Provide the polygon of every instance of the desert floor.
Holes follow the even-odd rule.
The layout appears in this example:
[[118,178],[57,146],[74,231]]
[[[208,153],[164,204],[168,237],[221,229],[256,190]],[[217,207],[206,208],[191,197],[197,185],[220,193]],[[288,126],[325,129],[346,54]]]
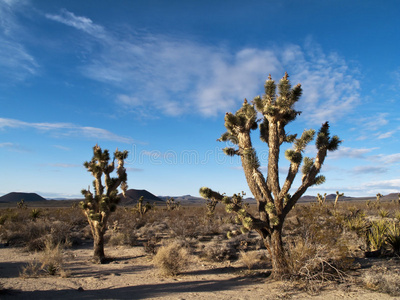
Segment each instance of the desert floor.
[[91,244],[87,243],[76,248],[70,249],[65,252],[64,257],[66,276],[42,276],[34,278],[24,278],[20,276],[22,267],[38,258],[41,253],[29,253],[20,248],[10,248],[6,247],[0,249],[0,283],[4,289],[0,292],[0,299],[134,299],[277,299],[361,299],[365,300],[374,299],[397,299],[388,295],[371,291],[360,286],[355,280],[340,284],[329,284],[318,295],[312,295],[288,282],[275,281],[267,277],[268,270],[258,269],[249,271],[237,262],[233,263],[211,263],[194,259],[189,269],[177,277],[162,277],[153,265],[150,258],[146,255],[142,247],[109,246],[105,248],[106,256],[114,258],[109,264],[97,265],[90,262],[92,251]]

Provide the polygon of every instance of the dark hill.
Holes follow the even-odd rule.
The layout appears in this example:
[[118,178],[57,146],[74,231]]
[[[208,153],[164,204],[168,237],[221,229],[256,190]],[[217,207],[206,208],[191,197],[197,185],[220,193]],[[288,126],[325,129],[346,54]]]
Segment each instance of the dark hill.
[[148,202],[147,201],[151,203],[155,202],[164,203],[164,201],[146,190],[142,190],[130,189],[126,191],[126,198],[124,198],[121,194],[121,200],[120,205],[129,205],[137,203],[138,199],[142,196],[144,197],[144,202]]
[[23,199],[25,203],[28,202],[46,201],[46,199],[35,193],[34,193],[12,192],[10,193],[5,195],[1,197],[0,198],[0,202],[3,203],[16,203],[22,200]]

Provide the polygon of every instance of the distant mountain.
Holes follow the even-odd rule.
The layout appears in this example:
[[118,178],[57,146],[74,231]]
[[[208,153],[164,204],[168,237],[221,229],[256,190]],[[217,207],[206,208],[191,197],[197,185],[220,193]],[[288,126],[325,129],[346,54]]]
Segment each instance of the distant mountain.
[[46,199],[35,193],[34,193],[13,192],[10,193],[0,197],[0,203],[16,203],[22,200],[23,199],[25,203],[29,202],[46,201],[48,201]]
[[142,190],[130,189],[126,191],[126,197],[124,198],[121,194],[121,200],[120,205],[129,205],[137,203],[137,202],[142,195],[144,198],[144,202],[148,202],[153,203],[153,202],[164,203],[164,201],[158,197],[151,193],[146,190]]
[[165,201],[170,198],[174,198],[175,202],[179,202],[182,204],[194,204],[205,203],[205,200],[202,198],[189,195],[185,195],[181,196],[157,196],[164,201]]

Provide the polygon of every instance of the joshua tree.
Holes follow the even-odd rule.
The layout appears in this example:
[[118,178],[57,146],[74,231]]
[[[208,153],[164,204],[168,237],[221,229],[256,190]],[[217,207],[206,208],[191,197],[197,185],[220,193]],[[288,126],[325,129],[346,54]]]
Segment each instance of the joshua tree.
[[27,204],[26,206],[24,199],[22,199],[18,202],[17,203],[17,208],[21,209],[25,209],[27,208]]
[[209,199],[206,199],[206,202],[207,216],[212,217],[214,214],[216,206],[217,205],[219,201],[217,199],[213,198]]
[[334,204],[335,209],[336,208],[338,200],[340,197],[344,196],[344,193],[339,193],[339,191],[336,191],[336,196]]
[[[91,161],[84,163],[85,168],[94,175],[95,180],[93,181],[94,193],[89,190],[82,189],[82,193],[86,198],[80,204],[88,220],[94,240],[94,262],[101,263],[105,262],[104,247],[104,234],[106,230],[108,219],[111,213],[115,211],[120,198],[118,194],[118,187],[120,187],[124,196],[127,188],[127,175],[124,166],[124,162],[128,154],[127,150],[122,152],[117,149],[114,153],[114,160],[109,164],[110,158],[108,150],[103,150],[97,145],[93,147],[93,157]],[[117,177],[110,177],[110,174],[114,171],[115,167],[114,163],[117,158],[118,164],[116,169]],[[104,183],[101,179],[104,174]]]
[[376,194],[376,200],[377,198],[376,202],[379,204],[380,203],[380,199],[383,195],[379,193]]
[[166,202],[167,208],[167,210],[179,210],[180,206],[180,201],[176,202],[175,203],[175,199],[171,197],[172,198],[168,198]]
[[[227,130],[218,141],[229,141],[237,146],[233,148],[225,148],[224,153],[231,156],[238,155],[241,159],[243,169],[249,188],[257,202],[257,214],[250,214],[246,208],[236,202],[235,197],[226,197],[205,187],[200,189],[200,194],[205,198],[210,199],[214,198],[224,202],[228,211],[235,213],[245,229],[254,229],[259,233],[271,256],[274,275],[278,277],[288,273],[289,269],[282,239],[282,231],[285,219],[288,214],[307,189],[314,185],[323,183],[325,179],[323,175],[318,175],[324,162],[327,152],[336,150],[341,142],[337,136],[330,137],[328,122],[324,123],[317,134],[316,143],[317,153],[315,158],[303,157],[303,153],[307,145],[313,140],[315,133],[314,129],[305,130],[299,138],[295,135],[289,135],[285,130],[286,125],[295,119],[301,113],[293,108],[303,92],[300,84],[292,88],[286,72],[277,87],[270,75],[265,84],[265,93],[262,97],[257,96],[251,104],[245,99],[242,107],[235,113],[225,113],[225,126]],[[259,159],[253,146],[250,131],[259,128],[261,140],[268,145],[267,174],[266,179],[261,171]],[[282,187],[279,182],[279,167],[278,167],[280,148],[283,143],[293,143],[293,149],[286,150],[285,155],[290,162],[288,174]],[[288,193],[303,161],[301,184],[292,196]],[[257,120],[257,111],[263,115],[263,120]]]
[[153,208],[153,204],[152,206],[148,201],[147,203],[143,205],[144,198],[145,197],[141,196],[138,201],[138,202],[134,208],[133,210],[139,213],[141,217],[143,217],[145,213],[152,209]]
[[325,192],[323,197],[322,195],[318,193],[317,196],[317,201],[320,206],[324,204],[326,201],[326,200],[327,192],[326,194]]

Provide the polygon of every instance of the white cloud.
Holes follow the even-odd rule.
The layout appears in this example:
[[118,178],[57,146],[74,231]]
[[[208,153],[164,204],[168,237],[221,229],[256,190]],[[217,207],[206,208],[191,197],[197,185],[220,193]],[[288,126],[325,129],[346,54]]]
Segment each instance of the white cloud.
[[104,37],[104,32],[103,27],[95,24],[90,19],[85,17],[77,16],[73,13],[63,9],[60,15],[49,14],[45,14],[46,18],[56,21],[83,31],[91,35],[99,37]]
[[5,143],[0,143],[0,148],[2,148],[6,149],[10,151],[17,152],[31,152],[28,149],[18,144],[13,143],[9,142],[3,142]]
[[400,179],[390,179],[392,180],[387,180],[375,181],[369,182],[364,184],[365,187],[370,188],[386,190],[399,191],[400,189]]
[[1,70],[0,75],[0,81],[3,84],[24,80],[28,77],[38,73],[39,65],[33,56],[29,52],[23,44],[19,37],[24,35],[22,34],[24,30],[18,23],[18,15],[23,9],[27,1],[9,1],[0,1],[0,66]]
[[340,191],[344,191],[346,195],[356,196],[363,197],[370,196],[375,197],[376,194],[379,193],[386,195],[390,193],[400,193],[400,179],[391,179],[389,180],[375,180],[354,185],[344,186],[343,185],[340,187]]
[[395,131],[390,131],[383,133],[379,133],[377,137],[379,139],[384,139],[392,137],[393,134],[397,132]]
[[358,166],[353,168],[352,172],[360,175],[371,174],[380,174],[385,173],[389,170],[387,168],[378,166]]
[[391,164],[395,163],[400,162],[400,153],[394,153],[396,154],[384,155],[382,154],[377,156],[378,160],[386,164]]
[[132,139],[127,137],[123,137],[115,134],[107,130],[99,128],[81,126],[69,123],[31,123],[13,119],[0,118],[0,129],[13,128],[33,128],[43,132],[51,132],[59,136],[68,136],[83,137],[91,139],[95,139],[115,141],[125,143],[133,143]]
[[371,152],[379,148],[359,148],[359,149],[347,147],[339,147],[339,149],[338,150],[333,152],[334,153],[329,153],[328,158],[336,159],[343,158],[353,158],[362,159],[366,159],[368,158],[364,155]]
[[59,145],[53,145],[53,147],[66,151],[70,151],[71,149],[71,148]]
[[283,50],[282,58],[283,64],[290,72],[293,84],[302,83],[303,93],[298,109],[304,113],[300,116],[309,123],[322,123],[326,121],[335,121],[348,114],[357,106],[359,101],[360,83],[355,77],[355,71],[351,70],[344,59],[334,53],[325,54],[322,50],[315,42],[308,40],[304,49],[296,45],[290,46]]
[[97,24],[87,17],[77,16],[71,12],[64,10],[58,15],[45,15],[50,19],[73,27],[87,34],[97,43],[96,52],[91,54],[91,60],[81,67],[82,74],[92,79],[118,87],[122,91],[115,95],[115,100],[124,108],[141,108],[140,113],[145,108],[170,115],[179,115],[184,113],[197,112],[205,116],[211,116],[237,108],[244,98],[251,99],[263,92],[262,85],[270,72],[279,80],[286,68],[294,80],[303,84],[304,91],[303,102],[299,109],[304,108],[306,119],[318,124],[327,120],[336,120],[349,112],[357,104],[359,85],[345,61],[335,54],[324,54],[316,44],[310,43],[304,49],[298,46],[289,46],[277,49],[266,49],[244,48],[237,51],[233,51],[223,46],[212,46],[174,37],[146,34],[136,34],[133,30],[123,36]]

